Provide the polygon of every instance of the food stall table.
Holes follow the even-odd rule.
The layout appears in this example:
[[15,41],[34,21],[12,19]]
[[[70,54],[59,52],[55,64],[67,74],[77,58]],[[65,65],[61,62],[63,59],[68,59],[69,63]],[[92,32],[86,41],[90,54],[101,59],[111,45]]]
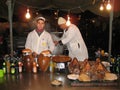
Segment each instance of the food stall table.
[[[53,72],[55,73],[45,72],[40,72],[35,74],[31,73],[23,73],[16,75],[7,74],[2,78],[0,78],[0,90],[89,90],[87,89],[92,90],[119,90],[120,88],[120,79],[117,84],[118,85],[114,84],[116,85],[104,86],[99,85],[97,86],[85,86],[82,82],[83,86],[72,86],[71,83],[72,81],[67,78],[67,74],[63,73],[59,73]],[[51,82],[54,80],[59,80],[63,83],[59,86],[56,86],[51,84]]]

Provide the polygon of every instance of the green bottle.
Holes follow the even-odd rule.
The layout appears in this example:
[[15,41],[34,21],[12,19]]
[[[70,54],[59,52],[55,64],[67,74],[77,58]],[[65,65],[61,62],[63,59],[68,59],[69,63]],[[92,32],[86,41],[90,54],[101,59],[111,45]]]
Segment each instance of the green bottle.
[[3,67],[2,68],[5,75],[6,73],[6,64],[7,63],[3,62]]
[[15,74],[15,65],[16,64],[12,63],[10,68],[11,74]]

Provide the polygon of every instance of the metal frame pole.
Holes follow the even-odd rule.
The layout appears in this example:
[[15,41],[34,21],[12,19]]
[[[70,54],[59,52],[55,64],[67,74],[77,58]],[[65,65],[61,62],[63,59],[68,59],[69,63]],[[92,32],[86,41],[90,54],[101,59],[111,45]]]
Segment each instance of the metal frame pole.
[[13,32],[12,28],[13,30],[12,21],[12,0],[7,0],[8,8],[8,16],[10,28],[10,53],[12,57],[13,55]]
[[110,13],[110,17],[109,26],[109,56],[108,58],[109,62],[111,58],[111,54],[112,44],[112,25],[114,13],[113,14],[114,6],[114,0],[112,0],[112,9]]

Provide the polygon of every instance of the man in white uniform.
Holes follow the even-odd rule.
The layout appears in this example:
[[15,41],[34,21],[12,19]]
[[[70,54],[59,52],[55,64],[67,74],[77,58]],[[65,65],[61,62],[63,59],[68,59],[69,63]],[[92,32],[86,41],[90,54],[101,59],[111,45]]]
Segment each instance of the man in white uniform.
[[58,20],[58,24],[60,27],[60,28],[64,30],[63,36],[62,37],[60,41],[56,41],[54,42],[56,46],[58,43],[61,44],[67,45],[68,50],[69,52],[69,56],[72,58],[76,57],[79,61],[85,61],[83,60],[88,59],[88,51],[84,41],[80,32],[80,31],[76,25],[72,24],[71,23],[68,27],[66,24],[66,20],[62,17],[59,17]]
[[45,23],[46,19],[43,17],[37,17],[35,21],[36,25],[35,23],[36,27],[36,29],[35,29],[28,34],[25,46],[26,49],[31,49],[34,54],[39,54],[43,51],[50,50],[48,51],[53,52],[55,46],[51,36],[46,30],[45,32]]

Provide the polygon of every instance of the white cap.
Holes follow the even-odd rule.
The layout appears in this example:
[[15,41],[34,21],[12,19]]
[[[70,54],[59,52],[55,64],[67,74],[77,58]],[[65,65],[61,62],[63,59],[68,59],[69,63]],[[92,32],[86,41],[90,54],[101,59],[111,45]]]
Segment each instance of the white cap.
[[59,17],[58,20],[58,25],[65,24],[66,24],[66,20],[62,17]]
[[43,20],[45,23],[46,19],[43,17],[38,17],[37,16],[36,21],[41,20]]

